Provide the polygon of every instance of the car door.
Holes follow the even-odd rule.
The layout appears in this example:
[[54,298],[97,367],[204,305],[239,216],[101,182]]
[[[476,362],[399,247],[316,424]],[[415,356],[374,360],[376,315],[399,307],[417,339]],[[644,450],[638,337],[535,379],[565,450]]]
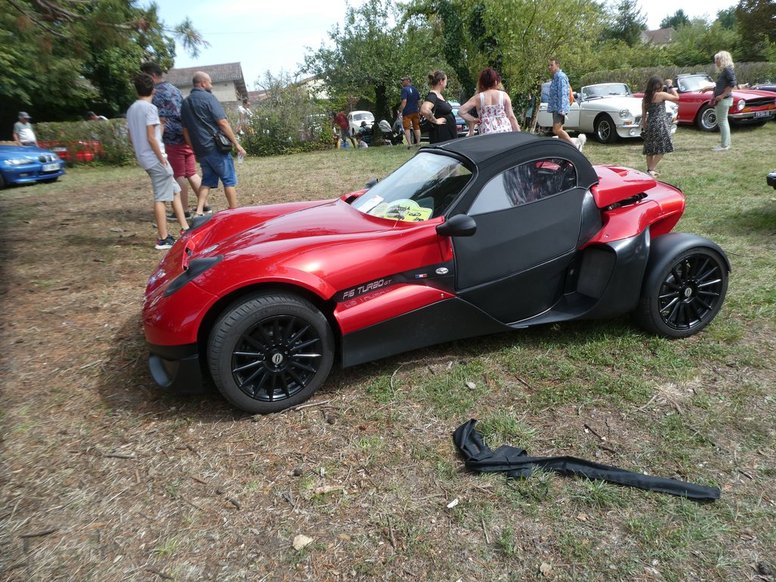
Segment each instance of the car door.
[[578,100],[574,100],[576,101],[570,105],[569,113],[568,112],[564,126],[567,129],[571,129],[576,130],[580,128],[580,104]]
[[582,205],[586,190],[578,185],[577,170],[570,160],[552,157],[539,159],[512,166],[498,173],[484,185],[467,211],[476,222],[477,228],[474,236],[453,238],[456,267],[456,287],[458,295],[504,323],[513,323],[545,311],[558,301],[563,292],[567,270],[575,257],[579,236]]

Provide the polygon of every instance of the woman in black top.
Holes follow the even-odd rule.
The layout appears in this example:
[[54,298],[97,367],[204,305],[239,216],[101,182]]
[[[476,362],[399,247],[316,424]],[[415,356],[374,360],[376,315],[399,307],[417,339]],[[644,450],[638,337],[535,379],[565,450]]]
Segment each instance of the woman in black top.
[[438,70],[428,75],[430,90],[421,106],[420,115],[430,122],[429,143],[433,144],[457,138],[457,129],[451,105],[445,100],[442,94],[447,85],[447,75],[442,71]]
[[728,120],[728,112],[733,103],[732,91],[736,86],[737,82],[734,70],[734,65],[730,53],[726,51],[720,51],[714,57],[714,62],[719,73],[714,90],[714,96],[711,102],[715,109],[720,130],[721,144],[713,149],[716,151],[725,151],[729,149],[731,144],[730,133],[730,128]]

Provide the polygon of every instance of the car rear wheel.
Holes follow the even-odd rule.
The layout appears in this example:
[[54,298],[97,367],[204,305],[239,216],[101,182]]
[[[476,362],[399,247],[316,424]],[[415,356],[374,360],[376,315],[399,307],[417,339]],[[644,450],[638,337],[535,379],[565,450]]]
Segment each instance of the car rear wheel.
[[595,121],[594,127],[596,139],[602,143],[612,143],[617,140],[618,135],[616,131],[616,127],[611,117],[605,114],[601,114]]
[[208,362],[214,382],[226,399],[239,408],[252,414],[277,412],[305,401],[324,383],[332,367],[334,356],[334,337],[325,316],[309,302],[293,294],[281,293],[267,293],[248,297],[233,305],[218,319],[210,334],[207,348]]
[[695,247],[681,253],[667,264],[658,276],[650,279],[655,282],[648,285],[652,288],[645,289],[638,308],[634,315],[637,322],[648,331],[670,338],[681,338],[691,336],[706,327],[715,317],[723,304],[728,284],[728,269],[723,257],[714,250],[703,247]]
[[704,131],[713,131],[717,129],[718,123],[716,111],[714,108],[709,105],[704,105],[699,112],[696,121],[698,128]]

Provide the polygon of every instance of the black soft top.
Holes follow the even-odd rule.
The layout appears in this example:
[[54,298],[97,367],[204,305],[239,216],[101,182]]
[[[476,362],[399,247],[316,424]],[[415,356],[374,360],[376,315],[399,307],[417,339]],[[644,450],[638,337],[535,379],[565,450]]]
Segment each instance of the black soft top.
[[525,132],[504,132],[450,140],[442,143],[426,146],[420,150],[441,150],[457,154],[470,160],[482,170],[487,172],[487,167],[494,163],[500,163],[506,156],[517,164],[535,159],[551,157],[560,157],[571,161],[577,166],[579,185],[589,187],[599,182],[592,164],[577,148],[566,142],[555,138],[541,137]]

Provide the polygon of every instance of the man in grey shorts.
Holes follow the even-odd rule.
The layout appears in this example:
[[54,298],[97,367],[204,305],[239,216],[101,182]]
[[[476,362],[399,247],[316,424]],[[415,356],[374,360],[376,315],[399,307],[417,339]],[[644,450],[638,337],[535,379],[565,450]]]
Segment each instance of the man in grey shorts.
[[549,62],[548,68],[552,76],[549,92],[548,106],[547,108],[548,112],[552,113],[553,125],[553,132],[555,136],[568,142],[576,147],[568,134],[563,128],[566,116],[570,108],[570,85],[567,76],[561,69],[557,58],[553,58]]
[[157,107],[151,103],[154,90],[154,80],[149,74],[141,73],[135,79],[134,84],[139,97],[127,112],[127,123],[130,141],[133,147],[138,164],[146,171],[151,179],[154,196],[154,214],[158,231],[158,239],[155,245],[156,250],[170,249],[176,240],[167,230],[165,202],[172,202],[173,211],[183,232],[188,227],[180,197],[180,187],[173,177],[173,171],[166,157],[162,140],[160,121]]

